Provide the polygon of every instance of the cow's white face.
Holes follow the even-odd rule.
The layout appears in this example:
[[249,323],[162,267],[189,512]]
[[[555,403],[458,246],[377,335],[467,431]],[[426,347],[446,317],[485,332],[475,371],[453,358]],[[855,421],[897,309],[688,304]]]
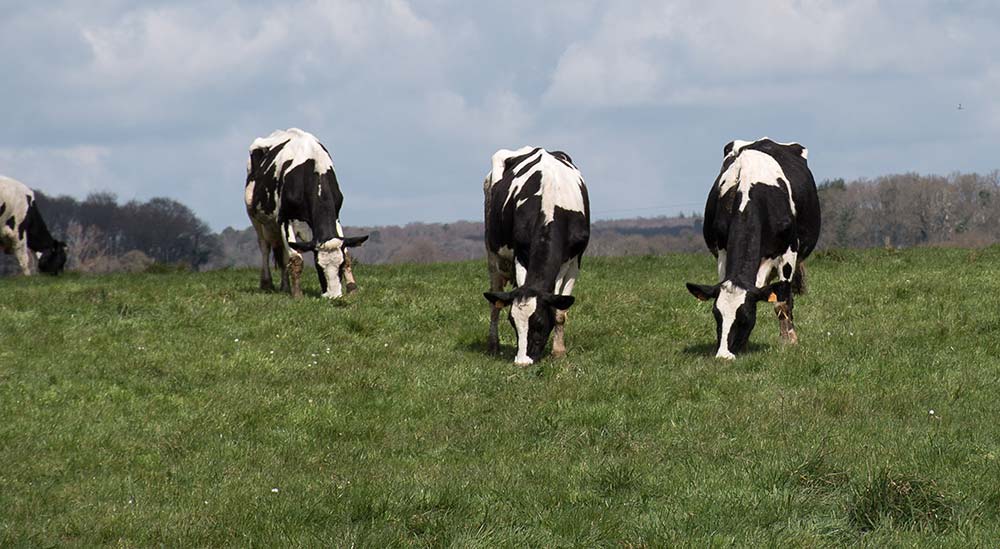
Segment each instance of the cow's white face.
[[718,342],[717,358],[734,359],[736,351],[742,350],[748,340],[756,321],[756,299],[748,299],[748,291],[729,281],[722,283],[713,310],[717,320]]
[[333,238],[317,246],[315,253],[316,265],[319,275],[324,297],[331,298],[340,298],[343,294],[341,279],[341,269],[344,263],[344,241],[339,238]]
[[762,300],[770,302],[786,301],[791,290],[789,281],[776,282],[762,288],[753,287],[745,288],[728,280],[712,286],[688,283],[687,287],[690,293],[702,301],[714,299],[713,313],[717,327],[717,350],[716,357],[730,360],[745,348],[756,323],[757,303]]
[[[538,308],[538,297],[528,297],[515,300],[511,307],[510,318],[517,335],[517,354],[514,362],[519,365],[530,365],[535,361],[528,353],[530,335],[536,335],[536,340],[539,330],[538,321],[535,322],[535,330],[531,330],[531,320]],[[544,348],[544,339],[542,344]]]
[[546,345],[555,325],[556,312],[560,310],[565,311],[574,303],[574,297],[566,295],[557,295],[524,288],[519,288],[509,292],[487,292],[483,295],[496,307],[501,308],[510,306],[509,320],[517,335],[517,352],[514,363],[523,366],[532,364],[542,358]]

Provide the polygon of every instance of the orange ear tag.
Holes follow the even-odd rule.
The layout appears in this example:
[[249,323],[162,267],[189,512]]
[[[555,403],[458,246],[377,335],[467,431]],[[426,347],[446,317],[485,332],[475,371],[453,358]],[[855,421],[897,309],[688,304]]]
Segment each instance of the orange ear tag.
[[767,301],[771,303],[774,303],[778,301],[778,298],[775,292],[771,292],[769,296],[768,297]]

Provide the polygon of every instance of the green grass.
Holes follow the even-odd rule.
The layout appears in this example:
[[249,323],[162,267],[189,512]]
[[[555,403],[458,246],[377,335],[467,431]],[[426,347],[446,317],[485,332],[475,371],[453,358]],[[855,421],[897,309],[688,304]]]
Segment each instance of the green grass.
[[810,259],[810,292],[795,302],[800,346],[781,347],[773,312],[762,306],[750,353],[730,363],[713,359],[714,325],[709,306],[687,295],[684,281],[712,282],[715,265],[706,254],[586,260],[567,329],[568,357],[523,369],[512,366],[513,332],[502,324],[503,358],[484,355],[488,318],[486,268],[482,262],[423,266],[358,266],[361,293],[335,303],[318,298],[318,282],[309,275],[306,299],[258,292],[256,272],[245,270],[190,274],[39,277],[0,280],[0,546],[250,546],[654,546],[995,545],[1000,533],[1000,247],[983,250],[834,251]]

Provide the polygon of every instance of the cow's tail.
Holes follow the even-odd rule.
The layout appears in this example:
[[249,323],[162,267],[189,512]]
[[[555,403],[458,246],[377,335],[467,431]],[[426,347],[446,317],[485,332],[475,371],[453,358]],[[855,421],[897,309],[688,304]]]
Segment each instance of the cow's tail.
[[801,295],[807,293],[806,276],[806,271],[803,263],[797,263],[796,268],[791,281],[792,292],[797,295]]

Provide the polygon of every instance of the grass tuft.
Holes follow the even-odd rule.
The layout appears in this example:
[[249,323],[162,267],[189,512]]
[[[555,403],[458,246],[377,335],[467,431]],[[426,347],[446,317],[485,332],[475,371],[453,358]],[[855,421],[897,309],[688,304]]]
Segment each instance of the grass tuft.
[[913,475],[896,473],[886,467],[869,476],[865,482],[855,490],[847,509],[848,520],[858,531],[867,532],[882,526],[894,528],[913,528],[919,530],[942,530],[949,526],[955,513],[955,505],[952,499],[942,492],[936,482]]

